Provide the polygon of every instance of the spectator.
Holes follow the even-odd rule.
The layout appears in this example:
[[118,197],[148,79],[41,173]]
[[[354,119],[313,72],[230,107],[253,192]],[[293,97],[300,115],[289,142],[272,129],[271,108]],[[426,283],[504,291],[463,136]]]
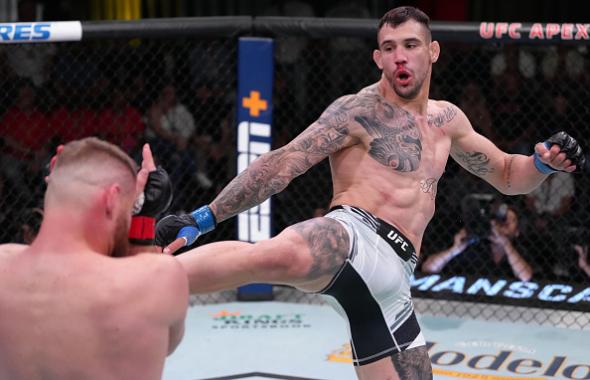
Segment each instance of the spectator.
[[500,77],[504,74],[513,69],[517,69],[519,74],[524,78],[529,79],[533,79],[535,76],[537,71],[536,62],[534,56],[524,48],[516,44],[507,44],[501,51],[492,58],[490,67],[491,75],[496,78]]
[[437,273],[444,272],[448,274],[471,275],[497,277],[514,278],[524,281],[529,281],[533,275],[533,269],[521,253],[523,249],[517,241],[519,236],[518,215],[515,208],[506,205],[505,217],[497,217],[491,221],[491,230],[488,236],[481,239],[474,236],[468,236],[467,231],[464,227],[456,233],[451,247],[427,257],[421,267],[423,272],[430,273]]
[[143,140],[145,126],[137,109],[130,105],[121,89],[117,88],[113,88],[111,92],[111,101],[109,106],[102,110],[98,116],[98,123],[103,138],[121,147],[127,153],[132,156],[139,153],[138,151]]
[[548,279],[561,276],[568,271],[569,261],[563,258],[570,254],[570,248],[564,246],[562,240],[567,228],[571,223],[568,216],[575,194],[575,185],[573,177],[570,173],[558,172],[551,175],[534,191],[525,195],[525,204],[530,213],[530,231],[527,235],[532,245],[538,247],[537,253],[545,264],[543,275]]
[[[585,280],[580,281],[582,284],[590,280],[590,262],[588,254],[588,245],[583,245],[575,244],[574,249],[578,256],[577,264],[579,269],[585,276]],[[575,282],[575,276],[574,279]]]
[[148,125],[146,136],[156,156],[160,157],[169,172],[173,182],[177,184],[188,176],[196,175],[197,171],[196,161],[188,145],[190,139],[195,132],[195,124],[193,116],[184,104],[179,103],[174,85],[169,84],[163,87],[159,95],[150,108],[147,115]]
[[549,220],[555,223],[560,224],[570,209],[575,195],[575,186],[573,177],[570,173],[562,172],[558,172],[551,175],[538,187],[530,193],[525,195],[525,202],[529,210],[533,212],[534,218],[536,220],[535,227],[544,230]]

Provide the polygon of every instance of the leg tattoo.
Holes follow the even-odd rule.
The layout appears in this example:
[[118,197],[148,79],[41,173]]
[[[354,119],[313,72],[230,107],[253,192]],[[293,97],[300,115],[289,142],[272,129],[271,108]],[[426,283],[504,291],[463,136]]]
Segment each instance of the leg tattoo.
[[433,378],[431,363],[426,346],[421,346],[392,355],[391,358],[395,368],[401,380],[432,380]]
[[321,217],[296,224],[290,227],[305,239],[313,258],[313,263],[307,275],[307,280],[313,280],[325,275],[335,274],[339,269],[347,258],[349,251],[349,237],[347,232],[339,222],[329,218]]

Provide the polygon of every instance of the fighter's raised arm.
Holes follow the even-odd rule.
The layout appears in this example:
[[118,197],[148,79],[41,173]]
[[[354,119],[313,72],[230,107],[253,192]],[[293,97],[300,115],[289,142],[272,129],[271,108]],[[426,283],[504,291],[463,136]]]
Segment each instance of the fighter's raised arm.
[[164,245],[172,242],[171,236],[176,236],[182,229],[184,238],[177,239],[165,252],[173,252],[185,245],[191,245],[198,236],[212,230],[216,224],[260,204],[273,195],[285,189],[291,181],[333,153],[358,143],[359,139],[351,129],[354,129],[354,117],[365,108],[362,99],[357,95],[347,95],[339,98],[326,108],[319,118],[290,142],[284,146],[263,154],[230,182],[208,206],[203,206],[188,215],[175,216],[171,215],[161,220],[158,224],[156,240]]
[[535,145],[535,154],[528,156],[520,154],[510,154],[501,150],[488,139],[475,131],[465,114],[457,107],[448,102],[450,107],[454,107],[457,114],[451,125],[452,141],[450,154],[461,166],[490,183],[499,191],[505,194],[521,194],[530,192],[546,179],[547,175],[557,171],[572,172],[584,166],[584,156],[576,140],[565,132],[560,132],[550,137],[544,142],[540,142]]
[[223,221],[265,201],[268,197],[281,191],[295,178],[331,154],[356,142],[355,138],[351,136],[349,126],[359,106],[357,95],[348,95],[338,99],[329,106],[316,121],[290,142],[282,147],[262,155],[227,185],[210,205],[217,222]]

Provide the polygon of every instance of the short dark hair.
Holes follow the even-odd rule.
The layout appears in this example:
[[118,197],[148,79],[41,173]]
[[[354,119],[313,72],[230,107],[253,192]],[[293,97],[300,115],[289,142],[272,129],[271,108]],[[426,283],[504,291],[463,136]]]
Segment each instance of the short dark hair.
[[392,9],[385,13],[380,20],[378,30],[379,32],[385,24],[395,27],[411,19],[416,21],[424,25],[430,33],[430,19],[428,15],[419,9],[411,6],[401,6]]

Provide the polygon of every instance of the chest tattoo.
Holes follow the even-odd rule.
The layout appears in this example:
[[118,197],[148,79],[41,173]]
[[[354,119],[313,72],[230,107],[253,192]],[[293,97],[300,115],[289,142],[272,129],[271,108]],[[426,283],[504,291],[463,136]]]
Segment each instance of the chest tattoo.
[[369,155],[378,162],[397,171],[406,172],[414,171],[418,169],[420,162],[422,149],[421,134],[414,118],[411,114],[402,109],[380,101],[375,101],[375,106],[368,113],[355,116],[355,120],[362,126],[373,139],[370,143]]

